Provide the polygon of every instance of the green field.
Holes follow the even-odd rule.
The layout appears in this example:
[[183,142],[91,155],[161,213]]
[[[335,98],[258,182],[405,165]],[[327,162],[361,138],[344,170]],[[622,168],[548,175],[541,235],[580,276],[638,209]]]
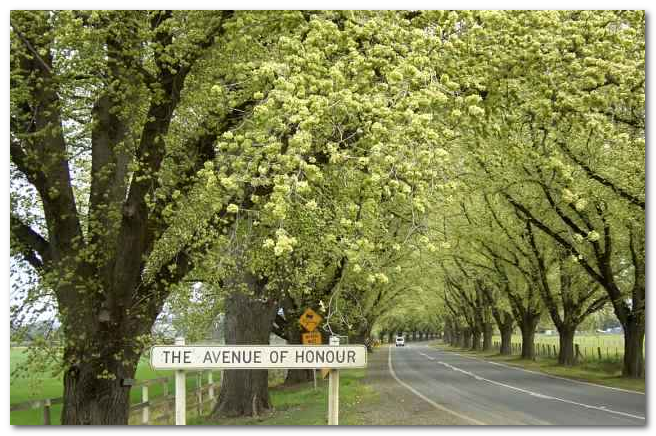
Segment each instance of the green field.
[[[11,377],[10,394],[10,404],[33,400],[62,397],[62,377],[54,377],[47,371],[36,374],[32,374],[28,377]],[[10,413],[10,425],[37,425],[43,423],[43,414],[42,409],[29,410]],[[136,374],[136,380],[142,380],[173,376],[173,371],[155,371],[151,369],[147,360],[143,359],[139,365]],[[26,362],[27,357],[24,353],[25,348],[13,346],[10,350],[10,371]],[[51,410],[52,424],[60,424],[61,405],[54,405]],[[162,395],[163,386],[160,384],[149,387],[149,396],[151,400]],[[135,404],[141,402],[141,390],[134,387],[131,391],[131,402]],[[192,389],[195,385],[196,381],[195,377],[186,377],[187,389]],[[215,382],[220,381],[220,371],[215,371],[213,377]],[[174,382],[172,378],[169,382],[169,392],[174,392]]]
[[[188,417],[188,424],[193,425],[213,424],[232,425],[246,424],[281,425],[304,425],[325,424],[327,401],[327,380],[318,380],[317,390],[313,389],[312,383],[291,387],[281,385],[283,379],[280,371],[270,371],[271,401],[274,408],[272,413],[255,418],[246,418],[223,420],[217,423],[194,416]],[[31,400],[62,397],[62,383],[61,378],[54,377],[45,372],[25,377],[12,377],[10,389],[10,403],[14,404]],[[371,399],[374,393],[361,383],[365,374],[365,370],[342,370],[340,374],[340,424],[357,424],[361,421],[355,410],[356,406],[365,399]],[[10,416],[10,425],[40,425],[43,421],[43,409],[35,409],[26,411],[12,412]],[[153,371],[145,359],[138,367],[136,378],[140,380],[172,376],[173,371]],[[11,371],[26,361],[25,348],[15,347],[10,349]],[[54,405],[51,412],[52,424],[60,424],[61,405]],[[162,394],[162,385],[154,385],[149,388],[149,396],[151,400]],[[141,402],[141,390],[134,387],[131,392],[132,404]],[[195,377],[187,377],[187,390],[195,388]],[[220,372],[216,371],[213,377],[217,383],[220,379]],[[174,392],[174,384],[172,379],[169,383],[169,392]]]
[[[619,360],[623,357],[624,337],[620,334],[583,334],[575,336],[574,343],[579,345],[580,351],[585,360],[598,360],[598,348],[601,348],[602,356],[602,360]],[[559,347],[559,337],[556,331],[553,335],[541,334],[535,334],[535,344],[555,345]],[[521,344],[521,335],[515,333],[512,338],[512,342],[516,344]],[[492,341],[501,342],[500,336],[494,335]]]

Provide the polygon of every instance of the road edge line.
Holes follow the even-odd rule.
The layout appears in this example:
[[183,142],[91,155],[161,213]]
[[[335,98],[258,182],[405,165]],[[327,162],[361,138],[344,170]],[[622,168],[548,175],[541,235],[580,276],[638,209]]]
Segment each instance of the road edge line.
[[483,359],[484,358],[475,357],[444,349],[439,349],[442,351],[454,354],[463,357],[481,361],[495,365],[501,366],[526,372],[541,375],[552,378],[587,385],[629,393],[642,395],[646,395],[646,393],[627,389],[603,385],[595,383],[578,380],[554,375],[538,371],[529,370],[521,367]]
[[439,363],[451,369],[465,374],[480,380],[536,397],[548,400],[553,400],[582,407],[584,408],[597,410],[612,414],[614,414],[629,417],[641,420],[646,420],[646,416],[637,415],[608,408],[604,406],[595,406],[546,394],[521,388],[480,376],[472,372],[464,370],[448,363],[440,361]]
[[472,423],[475,425],[489,425],[484,423],[473,418],[467,417],[459,413],[440,405],[422,394],[409,385],[399,379],[395,372],[393,368],[391,356],[392,352],[392,348],[390,345],[388,355],[388,368],[391,374],[395,381],[410,391],[417,396],[431,405],[437,409],[451,414],[459,418]]

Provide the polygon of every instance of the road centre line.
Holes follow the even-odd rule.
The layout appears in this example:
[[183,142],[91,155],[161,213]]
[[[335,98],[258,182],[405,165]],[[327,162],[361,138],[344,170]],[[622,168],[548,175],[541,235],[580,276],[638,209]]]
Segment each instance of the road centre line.
[[516,366],[501,363],[487,360],[454,352],[438,349],[438,350],[466,358],[480,361],[507,368],[547,377],[585,385],[608,389],[633,394],[644,395],[646,393],[627,389],[608,386],[562,377],[557,376],[541,372],[530,370]]
[[645,417],[609,409],[605,406],[594,406],[586,404],[551,396],[513,386],[485,378],[459,368],[442,361],[438,361],[438,363],[450,369],[473,377],[478,380],[485,381],[489,383],[504,387],[524,393],[525,393],[538,398],[558,401],[583,407],[585,408],[599,410],[605,412],[629,417],[642,420],[645,420]]
[[439,410],[449,413],[459,418],[469,422],[475,425],[487,425],[486,423],[477,420],[463,415],[445,407],[439,404],[428,398],[419,392],[411,386],[400,380],[397,376],[393,368],[392,361],[392,347],[387,347],[389,348],[388,359],[388,366],[390,373],[395,380],[401,385],[408,389],[414,394],[431,405]]

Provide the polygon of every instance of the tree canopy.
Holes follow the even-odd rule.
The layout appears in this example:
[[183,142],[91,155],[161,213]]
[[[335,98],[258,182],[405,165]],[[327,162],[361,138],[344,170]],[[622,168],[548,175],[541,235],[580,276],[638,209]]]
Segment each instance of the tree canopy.
[[[11,12],[10,133],[12,277],[16,286],[28,290],[11,321],[18,327],[28,305],[37,315],[52,306],[61,325],[65,395],[64,421],[70,423],[123,422],[128,399],[120,379],[130,378],[164,307],[185,314],[197,333],[224,311],[229,326],[236,311],[246,311],[263,324],[255,336],[267,339],[270,331],[295,341],[294,313],[311,306],[325,314],[328,333],[348,334],[364,342],[376,331],[443,328],[453,334],[482,335],[487,347],[494,321],[503,334],[516,323],[524,333],[528,358],[537,321],[548,314],[561,331],[569,330],[609,301],[626,334],[624,374],[643,376],[642,345],[645,322],[645,13],[630,11],[15,11]],[[107,412],[109,404],[120,404],[120,412]]]

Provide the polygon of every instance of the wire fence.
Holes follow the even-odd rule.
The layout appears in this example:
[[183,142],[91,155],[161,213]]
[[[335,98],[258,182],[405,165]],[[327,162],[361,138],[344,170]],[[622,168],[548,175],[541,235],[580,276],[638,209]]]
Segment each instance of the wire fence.
[[[582,362],[602,361],[605,362],[621,362],[623,358],[623,347],[616,347],[607,346],[603,347],[585,346],[575,343],[574,346],[574,351],[577,361]],[[534,342],[535,356],[550,358],[557,358],[559,353],[559,343],[554,343]],[[522,342],[511,342],[511,354],[521,354],[522,350]],[[494,339],[493,344],[494,348],[500,351],[501,342]]]
[[[170,376],[136,381],[132,389],[140,391],[140,401],[131,403],[129,421],[129,425],[170,425],[175,423],[175,410],[174,375]],[[191,417],[207,415],[212,409],[217,401],[220,388],[220,378],[216,372],[208,371],[186,371],[186,376],[192,386],[187,385],[187,416]],[[41,419],[30,423],[33,425],[52,425],[57,423],[54,417],[60,412],[63,401],[62,397],[47,398],[10,404],[10,413],[20,413],[40,411]],[[269,384],[273,385],[281,383],[286,378],[286,370],[280,369],[269,370]]]

